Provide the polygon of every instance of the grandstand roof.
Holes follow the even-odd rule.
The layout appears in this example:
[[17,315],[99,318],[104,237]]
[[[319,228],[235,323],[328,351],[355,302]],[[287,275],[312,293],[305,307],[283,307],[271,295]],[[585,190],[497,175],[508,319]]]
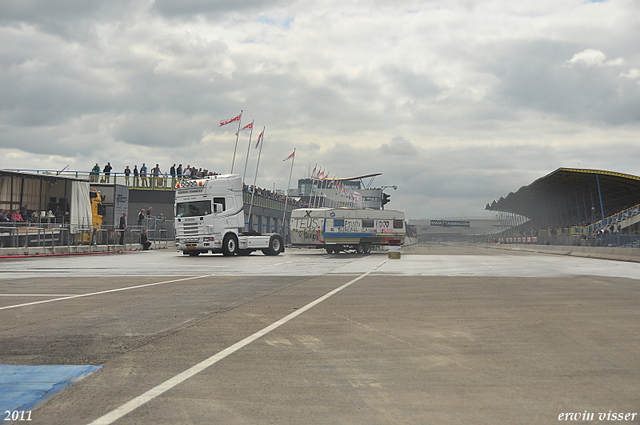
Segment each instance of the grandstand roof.
[[559,168],[551,173],[534,181],[529,185],[521,187],[518,191],[510,193],[505,197],[486,205],[487,210],[513,213],[528,217],[533,224],[541,227],[554,226],[567,226],[591,223],[640,203],[640,177],[626,174],[600,170]]

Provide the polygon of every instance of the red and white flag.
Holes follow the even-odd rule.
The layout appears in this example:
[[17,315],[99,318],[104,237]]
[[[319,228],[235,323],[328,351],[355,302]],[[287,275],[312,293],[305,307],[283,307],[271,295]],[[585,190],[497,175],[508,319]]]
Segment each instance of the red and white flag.
[[283,160],[284,161],[286,161],[292,158],[294,158],[295,154],[295,150],[293,153],[288,156],[288,157]]
[[242,128],[240,131],[243,131],[249,129],[253,129],[253,122],[249,124]]
[[264,130],[259,134],[257,142],[255,146],[256,150],[259,147],[260,143],[262,140],[263,135],[264,131]]
[[220,126],[223,126],[240,120],[242,114],[239,115],[231,119],[227,120],[220,121]]
[[314,179],[315,177],[315,176],[317,165],[316,166],[311,173],[311,178]]

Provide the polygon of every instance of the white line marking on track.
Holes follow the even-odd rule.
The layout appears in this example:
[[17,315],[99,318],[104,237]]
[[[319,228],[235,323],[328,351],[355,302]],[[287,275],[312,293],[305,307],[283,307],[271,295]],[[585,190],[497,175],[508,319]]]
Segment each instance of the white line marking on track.
[[124,404],[90,423],[89,425],[109,425],[136,409],[171,389],[246,346],[288,322],[325,300],[367,276],[387,262],[389,260],[384,260],[372,269],[299,309],[233,345],[221,351],[175,376]]
[[0,297],[68,297],[73,296],[78,294],[0,294]]
[[66,296],[63,297],[20,304],[2,307],[0,307],[0,310],[4,310],[22,307],[67,300],[104,294],[118,292],[135,289],[178,282],[197,279],[212,276],[210,275],[201,275],[203,276],[198,276],[180,279],[138,285],[90,293]]

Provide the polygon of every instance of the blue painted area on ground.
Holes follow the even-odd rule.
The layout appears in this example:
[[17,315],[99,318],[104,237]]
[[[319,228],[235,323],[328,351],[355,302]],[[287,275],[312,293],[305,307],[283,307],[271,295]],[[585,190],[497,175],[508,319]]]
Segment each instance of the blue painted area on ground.
[[80,365],[20,365],[0,364],[0,412],[20,410],[30,410],[38,404],[58,392],[72,385],[100,368],[102,366]]

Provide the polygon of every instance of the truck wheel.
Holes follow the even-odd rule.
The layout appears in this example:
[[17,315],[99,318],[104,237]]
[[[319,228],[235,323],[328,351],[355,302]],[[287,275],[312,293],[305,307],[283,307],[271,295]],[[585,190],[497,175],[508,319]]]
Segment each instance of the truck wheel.
[[364,254],[368,254],[367,255],[371,253],[371,244],[367,243],[363,243],[365,244],[362,244],[362,249]]
[[334,251],[333,248],[329,247],[326,247],[325,249],[328,254],[333,254]]
[[278,255],[282,251],[284,246],[282,238],[278,235],[271,235],[269,243],[269,248],[261,250],[264,254],[270,256],[274,256]]
[[236,254],[238,250],[238,241],[235,235],[230,233],[224,236],[222,247],[222,251],[224,256],[232,256]]
[[355,247],[356,253],[359,254],[363,254],[364,252],[363,245],[359,244],[358,243]]

